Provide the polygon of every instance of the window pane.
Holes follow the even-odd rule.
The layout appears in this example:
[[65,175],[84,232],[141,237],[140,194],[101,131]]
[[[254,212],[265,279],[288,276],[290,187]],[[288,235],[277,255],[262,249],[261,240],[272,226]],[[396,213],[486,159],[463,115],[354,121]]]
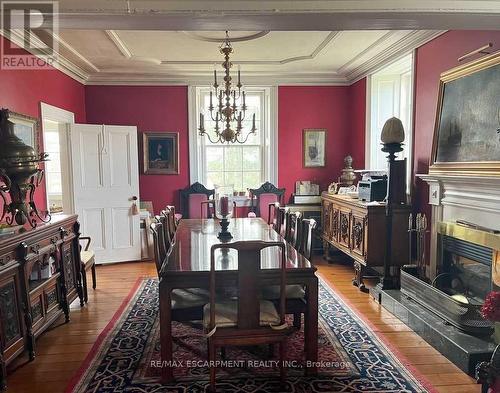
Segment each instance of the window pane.
[[59,134],[58,132],[50,131],[46,131],[44,134],[44,141],[45,143],[44,150],[48,152],[58,152],[60,151],[59,142]]
[[261,184],[261,173],[259,172],[243,172],[243,187],[245,191],[248,188],[258,188]]
[[243,170],[260,170],[261,163],[260,154],[260,147],[256,146],[243,147]]
[[62,192],[62,185],[61,174],[59,173],[49,173],[47,179],[48,193],[59,194],[63,193]]
[[223,149],[225,149],[225,170],[234,171],[241,171],[242,167],[242,148],[238,146],[227,146]]
[[242,173],[240,172],[226,172],[225,175],[225,185],[228,186],[233,186],[233,190],[236,191],[243,191]]
[[224,173],[222,172],[208,172],[207,175],[207,188],[212,189],[217,185],[224,185]]
[[224,154],[222,147],[217,147],[209,146],[206,148],[207,166],[207,171],[222,171],[224,168],[223,162]]

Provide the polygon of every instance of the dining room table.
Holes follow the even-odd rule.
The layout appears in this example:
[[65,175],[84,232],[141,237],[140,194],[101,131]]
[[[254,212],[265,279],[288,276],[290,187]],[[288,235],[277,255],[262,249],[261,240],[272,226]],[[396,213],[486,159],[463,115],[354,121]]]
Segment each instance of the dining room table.
[[[173,382],[173,356],[171,291],[179,288],[198,288],[209,289],[210,253],[212,245],[227,242],[258,240],[265,241],[282,241],[286,243],[286,284],[301,284],[305,289],[306,310],[304,317],[304,343],[305,375],[316,375],[318,352],[318,279],[315,273],[316,269],[313,264],[297,251],[279,234],[261,218],[232,218],[228,229],[233,236],[230,240],[222,242],[217,236],[221,228],[218,219],[183,219],[179,222],[173,241],[171,251],[163,263],[159,276],[160,337],[161,351],[161,374],[162,382]],[[216,250],[216,279],[218,288],[228,288],[237,286],[238,255],[235,249]],[[281,250],[276,247],[270,247],[261,251],[261,285],[278,285],[280,281]]]

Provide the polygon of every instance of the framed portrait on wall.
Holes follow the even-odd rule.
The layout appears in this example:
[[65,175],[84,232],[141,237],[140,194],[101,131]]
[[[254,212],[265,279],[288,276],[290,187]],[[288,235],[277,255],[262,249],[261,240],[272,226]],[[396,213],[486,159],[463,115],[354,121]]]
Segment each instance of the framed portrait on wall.
[[303,166],[307,168],[308,167],[325,167],[326,163],[325,149],[326,145],[326,129],[303,129]]
[[492,175],[500,175],[500,106],[498,97],[500,97],[500,54],[496,53],[465,64],[445,72],[440,77],[439,93],[432,155],[430,164],[429,173]]
[[143,137],[144,174],[179,174],[179,134],[175,132],[144,132]]
[[14,132],[17,137],[24,143],[32,147],[37,154],[39,149],[38,142],[38,119],[33,117],[18,113],[9,111],[9,119],[14,125]]

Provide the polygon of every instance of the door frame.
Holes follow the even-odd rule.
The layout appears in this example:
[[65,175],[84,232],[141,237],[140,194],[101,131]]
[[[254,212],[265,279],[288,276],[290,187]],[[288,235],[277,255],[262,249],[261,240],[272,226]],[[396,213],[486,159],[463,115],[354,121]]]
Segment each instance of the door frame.
[[[52,105],[48,104],[44,102],[40,102],[42,140],[43,148],[46,145],[44,127],[44,120],[52,121],[58,123],[65,123],[66,125],[64,140],[60,141],[61,145],[65,149],[61,149],[60,154],[61,166],[65,166],[67,168],[67,172],[62,184],[63,204],[64,206],[68,206],[67,211],[62,212],[66,214],[73,214],[75,211],[74,205],[73,182],[73,177],[71,156],[71,145],[68,124],[75,124],[75,117],[74,113]],[[44,176],[45,190],[45,197],[47,209],[49,208],[47,176]]]

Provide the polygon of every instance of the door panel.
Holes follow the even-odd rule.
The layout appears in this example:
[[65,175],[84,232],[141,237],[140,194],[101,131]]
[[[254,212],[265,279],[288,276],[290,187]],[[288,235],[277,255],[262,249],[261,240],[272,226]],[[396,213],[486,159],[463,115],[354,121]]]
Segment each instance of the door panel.
[[132,205],[134,196],[139,197],[137,143],[137,127],[75,124],[71,126],[71,131],[75,200],[75,209],[81,218],[81,231],[83,235],[89,235],[92,239],[92,247],[96,254],[96,263],[102,263],[139,260],[141,255],[140,242],[139,215],[133,215]]

